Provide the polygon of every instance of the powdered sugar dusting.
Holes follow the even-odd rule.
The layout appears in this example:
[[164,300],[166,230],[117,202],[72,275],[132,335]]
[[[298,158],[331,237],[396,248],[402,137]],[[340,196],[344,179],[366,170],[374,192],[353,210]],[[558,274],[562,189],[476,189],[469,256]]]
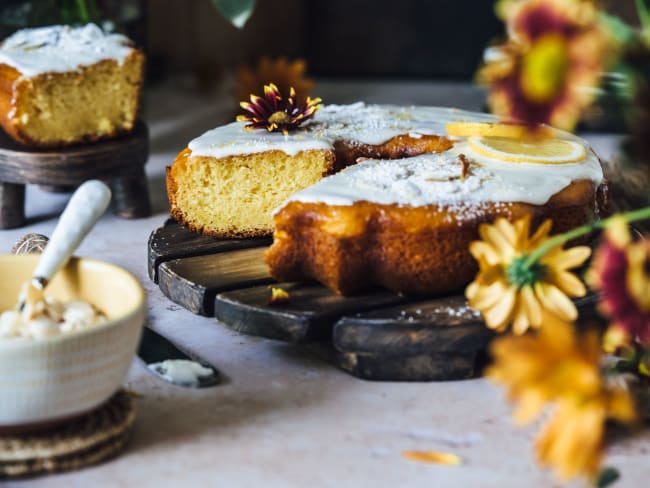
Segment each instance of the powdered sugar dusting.
[[[597,186],[602,180],[602,171],[599,163],[593,152],[584,162],[559,165],[547,165],[528,163],[505,163],[474,155],[465,142],[458,142],[453,149],[442,153],[428,154],[396,160],[365,160],[321,181],[289,198],[289,201],[316,203],[320,202],[332,205],[351,205],[359,201],[368,201],[373,203],[418,206],[435,204],[446,207],[469,218],[479,217],[484,211],[493,211],[495,202],[524,202],[539,205],[546,203],[550,197],[578,179],[592,180]],[[468,174],[463,178],[460,154],[466,154],[465,160],[469,162]]]

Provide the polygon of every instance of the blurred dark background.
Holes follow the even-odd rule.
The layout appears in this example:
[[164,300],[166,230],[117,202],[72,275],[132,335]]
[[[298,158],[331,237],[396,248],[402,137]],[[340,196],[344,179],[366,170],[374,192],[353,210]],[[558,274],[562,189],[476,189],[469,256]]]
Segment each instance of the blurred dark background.
[[[503,27],[494,14],[494,1],[485,0],[258,0],[255,11],[245,27],[239,30],[222,18],[208,0],[93,0],[97,15],[118,30],[126,33],[147,49],[149,60],[149,81],[154,83],[175,74],[188,73],[199,79],[203,87],[217,81],[241,64],[255,65],[261,56],[303,58],[307,61],[309,75],[325,78],[363,78],[471,80],[479,63],[484,46],[503,35]],[[74,9],[75,0],[0,0],[0,36],[4,37],[22,26],[73,22],[67,9]],[[609,6],[624,16],[634,16],[634,0],[608,0]]]

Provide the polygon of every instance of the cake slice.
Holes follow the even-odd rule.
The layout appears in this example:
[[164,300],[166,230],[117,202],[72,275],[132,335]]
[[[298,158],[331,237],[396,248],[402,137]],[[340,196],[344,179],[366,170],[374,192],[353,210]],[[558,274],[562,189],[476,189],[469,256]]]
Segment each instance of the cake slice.
[[144,56],[124,35],[106,33],[93,23],[82,27],[54,26],[20,30],[5,40],[0,47],[0,124],[13,139],[28,146],[39,147],[55,147],[94,141],[115,136],[133,129],[137,117],[143,78]]
[[[552,144],[566,147],[572,152],[562,159],[545,156],[548,165],[527,155],[496,159],[494,152],[488,155],[476,151],[476,141],[457,140],[453,148],[445,152],[395,160],[367,160],[343,170],[292,196],[280,206],[275,214],[274,242],[265,255],[272,277],[279,281],[318,281],[340,294],[352,294],[378,286],[408,295],[435,295],[461,290],[476,274],[477,266],[469,251],[469,244],[479,238],[479,225],[503,217],[511,221],[524,217],[530,217],[534,227],[546,219],[553,219],[553,233],[564,232],[593,220],[607,210],[606,186],[599,160],[584,142],[567,134],[567,139]],[[528,149],[533,145],[508,142]]]
[[453,142],[442,134],[445,120],[453,120],[467,113],[445,109],[419,109],[411,107],[381,106],[357,103],[349,105],[329,105],[322,108],[309,123],[287,135],[262,129],[247,130],[244,123],[236,122],[213,129],[191,141],[167,170],[167,188],[172,217],[193,231],[222,238],[267,236],[273,233],[272,211],[294,193],[315,183],[324,177],[356,163],[359,158],[392,159],[448,150]]

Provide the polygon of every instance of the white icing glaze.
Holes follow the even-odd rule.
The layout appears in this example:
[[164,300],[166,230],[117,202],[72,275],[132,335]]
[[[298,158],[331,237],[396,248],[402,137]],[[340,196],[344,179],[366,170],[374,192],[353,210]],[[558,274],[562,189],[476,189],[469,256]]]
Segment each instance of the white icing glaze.
[[80,67],[94,64],[105,59],[112,59],[122,64],[132,50],[129,39],[119,34],[108,34],[94,24],[88,24],[81,27],[74,27],[59,25],[36,28],[25,29],[18,31],[5,40],[0,47],[0,63],[6,64],[15,68],[25,77],[31,77],[50,72],[58,72],[75,71]]
[[[366,160],[320,182],[290,197],[288,201],[320,202],[332,205],[349,205],[362,200],[385,204],[414,205],[441,204],[445,205],[472,204],[491,202],[521,202],[539,205],[546,203],[550,197],[578,179],[588,179],[599,185],[603,178],[601,166],[596,156],[588,148],[586,159],[578,163],[564,164],[508,163],[474,153],[463,138],[452,138],[456,142],[452,149],[440,154],[429,154],[397,160]],[[446,134],[445,125],[450,122],[463,121],[496,121],[494,116],[448,108],[432,107],[403,107],[387,105],[369,105],[360,102],[350,105],[325,105],[309,123],[286,136],[278,132],[271,133],[263,129],[244,130],[245,123],[233,123],[207,132],[189,143],[192,156],[222,157],[278,150],[293,156],[303,150],[332,149],[336,140],[355,141],[362,144],[376,145],[384,143],[396,136],[406,134],[416,138],[426,134]],[[460,178],[459,154],[465,154],[472,163],[471,174],[464,179]],[[582,140],[568,133],[557,131],[557,137],[571,139],[585,145]]]
[[203,156],[219,158],[236,155],[264,152],[271,150],[279,150],[291,155],[307,150],[332,149],[336,140],[356,141],[363,144],[379,145],[398,135],[407,134],[416,137],[426,134],[445,134],[445,124],[452,121],[470,120],[477,121],[495,121],[493,116],[454,109],[434,107],[405,107],[386,105],[369,105],[359,102],[351,105],[327,105],[317,112],[312,120],[286,136],[279,132],[269,132],[264,129],[244,130],[245,122],[235,122],[209,131],[190,142],[188,146],[194,156]]
[[[433,204],[452,206],[478,204],[488,202],[522,202],[539,205],[546,203],[549,198],[576,180],[584,179],[593,181],[598,186],[603,178],[601,166],[596,156],[589,149],[587,159],[578,163],[549,165],[532,163],[508,163],[475,155],[465,141],[459,141],[451,150],[437,154],[429,154],[396,160],[366,160],[324,179],[310,187],[291,196],[288,200],[312,203],[322,202],[331,205],[351,205],[359,200],[377,203],[419,206]],[[469,174],[462,180],[459,154],[465,154],[471,162]]]

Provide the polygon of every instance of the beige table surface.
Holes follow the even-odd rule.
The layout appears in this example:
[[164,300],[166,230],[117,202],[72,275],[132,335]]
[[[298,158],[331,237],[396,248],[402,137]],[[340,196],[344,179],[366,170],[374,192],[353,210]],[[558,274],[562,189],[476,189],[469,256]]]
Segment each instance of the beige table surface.
[[[209,318],[196,316],[169,301],[147,277],[147,241],[149,234],[166,220],[168,209],[164,185],[164,168],[193,136],[232,119],[233,103],[226,90],[196,97],[191,83],[179,81],[148,91],[146,115],[151,129],[151,157],[147,168],[155,215],[147,219],[125,221],[107,213],[78,251],[80,255],[103,259],[124,266],[138,277],[147,290],[149,325],[216,365],[228,379],[224,385],[200,390],[176,387],[159,380],[134,361],[126,385],[141,394],[133,440],[126,451],[115,460],[77,472],[13,482],[0,482],[3,487],[131,487],[154,486],[292,487],[543,487],[554,486],[552,477],[535,466],[531,449],[531,430],[515,430],[501,391],[482,379],[440,383],[369,382],[353,378],[292,345],[239,335]],[[468,85],[417,83],[343,83],[321,82],[317,94],[330,104],[361,101],[409,104],[450,105],[480,111],[484,95]],[[7,252],[18,238],[29,231],[50,234],[69,196],[45,193],[30,186],[27,195],[28,227],[0,232],[0,251]],[[650,478],[650,431],[611,449],[606,464],[617,466],[624,475],[617,487],[647,486]],[[431,449],[456,453],[466,461],[461,467],[422,464],[401,458],[402,451]],[[617,149],[614,138],[596,135],[588,140],[607,158]]]

